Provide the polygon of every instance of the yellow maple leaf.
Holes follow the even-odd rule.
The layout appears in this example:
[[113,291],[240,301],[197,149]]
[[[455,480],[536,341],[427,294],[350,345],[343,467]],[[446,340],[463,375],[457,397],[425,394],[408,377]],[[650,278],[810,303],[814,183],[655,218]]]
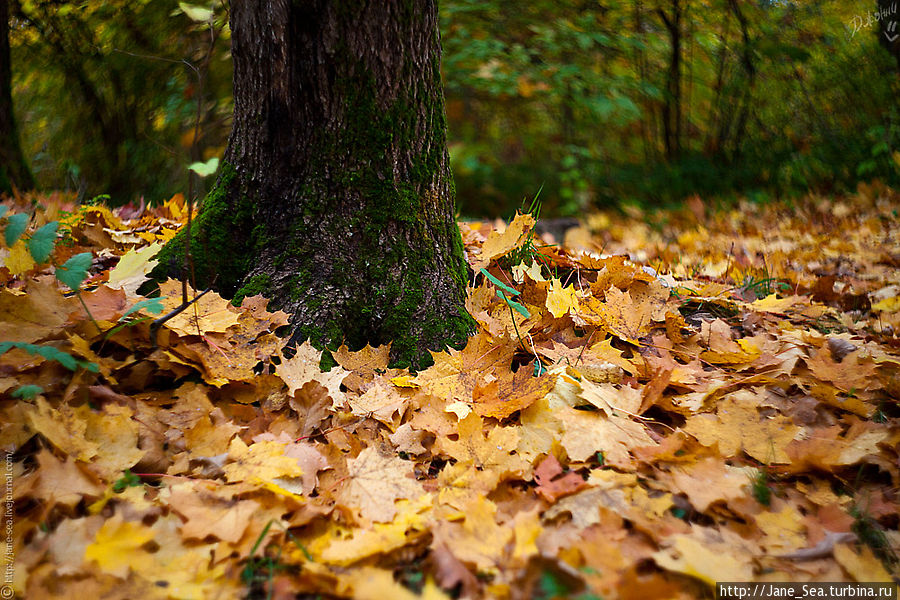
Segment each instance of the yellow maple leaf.
[[486,372],[490,372],[494,365],[509,363],[515,350],[514,346],[502,342],[489,334],[483,332],[468,339],[466,347],[461,352],[451,348],[446,352],[432,353],[435,362],[431,367],[418,373],[413,382],[425,391],[433,396],[451,401],[471,402],[474,389],[484,378]]
[[102,412],[87,411],[84,416],[86,423],[84,437],[97,446],[98,452],[92,463],[101,474],[111,478],[125,469],[134,466],[146,453],[138,447],[139,424],[133,418],[133,411],[126,406],[106,404]]
[[225,465],[223,469],[228,482],[248,481],[253,482],[268,482],[281,477],[300,477],[303,473],[298,460],[285,454],[286,444],[269,440],[256,442],[248,446],[239,438],[234,438],[231,443],[228,454],[232,462]]
[[321,358],[321,351],[315,349],[309,342],[306,341],[296,346],[295,356],[283,360],[276,370],[276,374],[288,385],[289,393],[293,394],[310,382],[315,382],[327,390],[335,408],[343,406],[346,400],[345,394],[340,390],[340,386],[347,373],[342,367],[333,367],[329,372],[321,372],[319,366]]
[[35,267],[35,263],[28,248],[26,240],[20,239],[11,248],[3,264],[9,269],[11,276],[18,276],[28,272]]
[[345,505],[359,512],[364,518],[378,522],[390,522],[397,513],[396,500],[403,499],[415,499],[425,493],[423,487],[415,478],[412,463],[393,456],[383,455],[375,448],[370,446],[362,451],[357,458],[348,460],[347,465],[349,481],[342,488],[340,496]]
[[349,533],[333,525],[325,535],[328,545],[319,552],[315,552],[322,541],[317,540],[310,545],[310,551],[319,559],[330,564],[345,566],[371,556],[392,552],[421,538],[427,531],[428,515],[424,512],[432,508],[432,494],[425,494],[413,501],[402,499],[396,502],[397,515],[390,523],[375,523],[370,527],[356,528]]
[[464,508],[463,512],[465,516],[463,523],[444,521],[436,524],[433,528],[435,539],[445,543],[459,560],[475,564],[480,572],[489,573],[497,573],[508,544],[513,540],[514,528],[498,524],[496,519],[497,505],[482,496],[475,496]]
[[683,573],[697,578],[712,586],[718,581],[750,581],[753,574],[752,562],[746,553],[747,542],[740,545],[734,544],[737,534],[731,534],[726,540],[721,533],[712,529],[694,525],[692,535],[675,535],[668,539],[667,547],[653,554],[654,561],[661,567],[670,571]]
[[140,522],[125,521],[120,514],[116,514],[105,522],[96,535],[95,540],[85,549],[85,560],[95,560],[103,571],[124,579],[127,575],[132,564],[139,563],[148,554],[140,548],[154,537],[151,529]]
[[[216,292],[209,291],[187,308],[165,323],[165,327],[182,336],[200,335],[210,332],[224,332],[239,322],[238,310]],[[160,299],[164,307],[164,314],[182,305],[182,286],[180,282],[173,280],[168,280],[160,285]],[[189,289],[189,300],[197,295],[194,290]]]
[[139,249],[134,247],[121,257],[117,265],[110,270],[107,285],[114,289],[123,289],[130,296],[135,296],[138,288],[147,278],[147,274],[158,264],[158,260],[152,260],[162,248],[162,244],[154,243]]
[[606,300],[602,302],[592,296],[582,302],[578,314],[585,322],[603,327],[608,332],[623,340],[640,346],[639,338],[649,333],[651,326],[651,318],[652,306],[650,297],[645,297],[639,302],[634,301],[629,292],[623,292],[616,287],[610,287],[606,292]]
[[57,448],[69,455],[83,461],[88,462],[100,452],[100,448],[96,442],[87,439],[85,433],[88,426],[88,421],[91,411],[87,405],[83,405],[76,408],[63,404],[57,407],[52,407],[42,396],[37,398],[35,404],[28,404],[23,409],[29,426],[32,430],[40,433]]
[[516,450],[519,440],[518,427],[492,427],[485,433],[482,418],[473,412],[458,423],[458,440],[454,441],[447,438],[440,438],[438,444],[441,451],[456,459],[459,463],[470,464],[481,471],[516,472],[524,468],[521,459],[513,454]]
[[891,582],[892,578],[879,560],[868,546],[862,546],[858,554],[849,544],[837,544],[834,548],[834,558],[857,582]]
[[516,215],[514,219],[507,227],[503,233],[492,232],[482,246],[480,255],[473,266],[476,271],[483,267],[487,267],[491,260],[504,256],[522,244],[528,237],[535,224],[535,219],[530,213]]
[[560,318],[565,315],[571,310],[577,311],[578,307],[578,300],[577,291],[574,286],[563,287],[559,279],[554,278],[551,283],[551,287],[547,294],[546,302],[546,306],[554,318]]

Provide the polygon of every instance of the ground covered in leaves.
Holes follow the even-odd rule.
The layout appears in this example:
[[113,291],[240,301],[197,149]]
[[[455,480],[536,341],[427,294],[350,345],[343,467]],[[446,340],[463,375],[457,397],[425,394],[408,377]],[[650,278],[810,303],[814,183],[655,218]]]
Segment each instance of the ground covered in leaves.
[[473,277],[467,305],[479,328],[464,349],[434,353],[434,366],[415,374],[387,367],[388,347],[333,351],[337,367],[320,372],[320,352],[305,344],[283,355],[280,337],[288,315],[269,311],[264,297],[250,297],[236,308],[211,291],[154,331],[150,322],[182,304],[181,282],[166,282],[158,302],[137,295],[158,249],[186,220],[178,198],[152,210],[76,207],[53,195],[6,205],[0,309],[0,401],[0,445],[8,454],[6,520],[14,533],[2,556],[13,561],[15,591],[27,598],[481,598],[710,598],[715,581],[887,581],[898,576],[900,334],[900,194],[874,185],[846,198],[810,198],[789,206],[744,204],[715,211],[696,198],[679,212],[593,214],[558,247],[531,236],[532,215],[520,215],[511,223],[462,223],[461,229]]

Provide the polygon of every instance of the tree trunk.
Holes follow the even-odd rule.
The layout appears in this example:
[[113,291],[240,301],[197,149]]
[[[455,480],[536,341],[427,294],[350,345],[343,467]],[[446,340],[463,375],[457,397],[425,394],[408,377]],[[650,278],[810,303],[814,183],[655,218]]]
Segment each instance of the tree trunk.
[[[440,43],[435,0],[400,0],[348,3],[319,0],[239,0],[233,3],[231,16],[234,69],[234,124],[217,185],[207,198],[189,245],[200,286],[211,284],[238,300],[260,292],[292,316],[293,342],[308,338],[318,345],[347,343],[351,348],[392,342],[393,363],[418,366],[431,360],[426,350],[464,342],[473,324],[464,307],[467,268],[454,215],[454,191],[446,144],[446,125],[440,71]],[[160,266],[169,271],[183,260],[183,234],[165,248]]]
[[681,153],[682,106],[681,97],[681,32],[682,8],[679,0],[671,0],[672,12],[671,17],[660,7],[657,12],[669,33],[671,48],[666,84],[666,96],[662,111],[663,115],[664,137],[666,157],[670,162],[677,159]]
[[9,37],[9,9],[7,0],[0,0],[0,192],[10,192],[13,185],[19,189],[32,189],[34,185],[33,178],[22,153],[19,141],[18,132],[14,118],[11,91],[11,67]]

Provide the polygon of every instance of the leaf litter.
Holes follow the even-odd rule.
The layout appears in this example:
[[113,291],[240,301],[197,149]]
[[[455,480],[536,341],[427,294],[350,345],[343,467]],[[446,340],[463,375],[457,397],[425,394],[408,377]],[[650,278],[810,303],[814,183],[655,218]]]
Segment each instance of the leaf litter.
[[[0,342],[14,342],[0,358],[0,445],[11,454],[13,555],[16,593],[26,598],[360,598],[711,597],[715,581],[889,581],[898,577],[900,397],[900,193],[872,184],[845,198],[810,197],[796,203],[713,208],[695,197],[682,210],[593,214],[557,246],[532,238],[533,216],[519,215],[510,223],[468,222],[459,225],[474,276],[466,304],[479,326],[464,348],[433,353],[434,365],[415,374],[388,366],[389,347],[333,350],[334,368],[321,372],[321,352],[305,342],[284,355],[279,331],[289,319],[257,295],[235,307],[212,291],[164,325],[152,344],[153,302],[137,294],[160,248],[187,219],[181,197],[141,213],[69,205],[58,195],[38,198],[43,207],[28,219],[15,218],[14,244],[1,250]],[[34,253],[58,266],[76,256],[87,280],[78,299],[55,279],[52,265],[33,262]],[[165,313],[180,304],[181,282],[163,282],[159,301]],[[64,354],[97,368],[70,368],[51,357]],[[28,228],[35,252],[20,237]],[[27,343],[53,349],[28,353]]]

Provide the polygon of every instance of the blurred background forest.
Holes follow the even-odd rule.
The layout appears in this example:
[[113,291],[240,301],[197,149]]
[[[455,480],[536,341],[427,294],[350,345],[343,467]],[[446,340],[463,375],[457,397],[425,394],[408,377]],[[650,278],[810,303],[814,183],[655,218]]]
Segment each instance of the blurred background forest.
[[[630,203],[661,205],[693,195],[763,199],[816,191],[839,192],[870,178],[900,184],[900,168],[891,157],[900,147],[900,50],[888,23],[900,18],[893,0],[697,0],[549,1],[443,0],[440,8],[450,146],[460,211],[463,216],[505,216],[540,189],[545,214],[576,215],[591,207]],[[9,2],[14,107],[24,154],[39,188],[66,190],[86,200],[105,193],[115,205],[134,200],[158,201],[187,190],[187,164],[222,155],[231,125],[231,70],[226,5],[140,0],[97,2],[22,0]]]

